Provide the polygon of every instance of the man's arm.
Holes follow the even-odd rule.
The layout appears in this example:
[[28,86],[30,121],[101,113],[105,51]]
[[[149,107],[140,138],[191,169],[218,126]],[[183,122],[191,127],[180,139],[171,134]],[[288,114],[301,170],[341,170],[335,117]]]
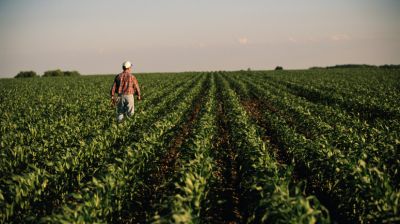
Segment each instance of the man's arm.
[[111,98],[112,97],[113,97],[115,93],[116,87],[117,86],[115,80],[110,91]]
[[134,87],[137,93],[139,101],[141,98],[141,94],[139,85],[137,80],[135,76],[132,77],[134,77],[133,80]]
[[110,91],[111,99],[111,106],[114,107],[115,107],[115,106],[117,102],[115,101],[117,101],[115,97],[114,97],[116,89],[118,88],[117,85],[117,76],[114,80],[114,82]]

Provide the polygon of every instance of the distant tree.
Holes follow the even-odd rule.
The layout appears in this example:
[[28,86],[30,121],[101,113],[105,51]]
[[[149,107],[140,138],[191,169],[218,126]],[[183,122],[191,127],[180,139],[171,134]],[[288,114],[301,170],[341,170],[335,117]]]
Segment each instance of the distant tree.
[[326,67],[327,69],[344,68],[376,68],[378,67],[374,65],[362,64],[344,64],[340,65],[330,66]]
[[315,67],[311,67],[308,69],[313,70],[320,69],[324,69],[324,67],[323,67],[313,66]]
[[81,74],[77,71],[65,71],[63,72],[64,76],[80,76]]
[[248,75],[252,73],[250,68],[250,71],[249,69],[245,70],[241,69],[240,71],[239,69],[239,73],[243,75]]
[[80,76],[81,74],[77,71],[62,71],[59,69],[55,70],[46,71],[43,76],[44,77],[51,77],[68,76]]
[[391,65],[393,64],[389,65],[386,64],[384,65],[379,66],[379,68],[384,69],[400,69],[400,65]]
[[33,77],[37,77],[37,76],[36,72],[32,71],[21,71],[14,77],[17,78],[26,78]]
[[277,70],[283,70],[283,67],[279,66],[278,66],[274,69]]
[[64,73],[59,69],[55,70],[51,70],[44,72],[43,78],[44,77],[53,77],[64,76]]

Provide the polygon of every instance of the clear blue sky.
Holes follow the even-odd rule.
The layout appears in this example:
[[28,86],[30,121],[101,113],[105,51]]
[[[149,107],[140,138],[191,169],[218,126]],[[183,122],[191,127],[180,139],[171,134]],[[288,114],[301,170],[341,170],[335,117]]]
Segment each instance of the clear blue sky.
[[124,60],[131,60],[134,65],[134,72],[221,70],[258,69],[272,69],[278,65],[288,68],[304,68],[349,63],[388,64],[400,64],[400,1],[395,0],[220,0],[63,0],[0,0],[0,77],[11,77],[22,70],[34,70],[40,74],[44,71],[59,68],[63,70],[77,70],[85,74],[118,73]]

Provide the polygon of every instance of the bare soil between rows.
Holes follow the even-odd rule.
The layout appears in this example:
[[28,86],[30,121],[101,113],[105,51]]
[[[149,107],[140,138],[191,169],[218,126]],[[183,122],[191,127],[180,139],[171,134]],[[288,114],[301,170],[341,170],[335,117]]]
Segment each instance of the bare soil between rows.
[[152,216],[154,213],[154,207],[168,190],[168,181],[179,168],[176,164],[176,162],[180,155],[180,148],[184,142],[192,132],[192,127],[198,118],[201,107],[204,100],[203,97],[204,93],[202,91],[193,102],[195,102],[189,115],[187,120],[177,127],[173,129],[170,133],[175,133],[169,143],[169,147],[164,154],[159,157],[160,159],[151,166],[152,168],[142,175],[144,178],[143,189],[140,189],[139,196],[134,203],[138,209],[127,219],[125,219],[127,223],[147,223],[154,218]]
[[219,101],[217,108],[217,114],[218,134],[212,155],[216,164],[216,168],[213,175],[216,177],[216,183],[211,187],[209,195],[211,206],[205,213],[206,217],[204,222],[217,223],[241,223],[243,218],[242,215],[242,207],[240,197],[240,181],[238,171],[237,155],[236,150],[231,143],[229,136],[229,125],[226,116],[224,104],[221,100],[221,89],[218,88],[216,97]]
[[[326,192],[321,191],[318,187],[318,183],[313,183],[314,181],[310,178],[311,176],[306,168],[303,164],[295,163],[297,164],[291,164],[292,155],[288,154],[284,147],[282,146],[269,128],[268,123],[265,119],[263,113],[276,113],[279,111],[267,102],[262,101],[257,99],[248,99],[246,100],[242,100],[241,104],[249,114],[252,119],[263,129],[264,133],[262,137],[263,141],[268,141],[272,147],[272,151],[275,155],[277,160],[279,164],[293,165],[294,169],[292,173],[292,176],[294,183],[305,180],[309,183],[306,186],[305,192],[308,196],[312,194],[316,196],[321,203],[327,208],[330,214],[331,219],[333,223],[347,223],[348,219],[344,217],[338,213],[338,203]],[[263,111],[263,107],[267,109],[267,111]]]

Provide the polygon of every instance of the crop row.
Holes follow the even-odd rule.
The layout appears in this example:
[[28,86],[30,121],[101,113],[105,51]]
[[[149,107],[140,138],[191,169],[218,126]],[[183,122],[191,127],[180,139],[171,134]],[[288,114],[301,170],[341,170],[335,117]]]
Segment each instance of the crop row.
[[216,135],[216,100],[214,96],[216,91],[214,77],[214,75],[207,84],[208,88],[208,92],[205,96],[205,101],[199,112],[199,118],[192,130],[191,138],[187,139],[180,149],[180,155],[177,164],[181,164],[178,170],[174,175],[170,183],[166,183],[171,187],[170,193],[162,196],[161,202],[157,205],[158,209],[154,217],[154,223],[197,223],[201,222],[205,208],[210,208],[210,202],[208,198],[208,194],[214,179],[213,173],[215,162],[211,155]]
[[257,132],[257,128],[249,119],[245,110],[241,107],[239,99],[235,93],[230,88],[226,80],[220,80],[220,84],[223,89],[223,100],[225,105],[230,126],[230,137],[237,151],[240,167],[239,174],[240,180],[242,204],[246,206],[247,210],[245,216],[248,222],[298,223],[315,222],[325,223],[329,221],[328,213],[315,196],[305,196],[299,186],[291,187],[292,181],[292,175],[289,168],[282,167],[273,157],[268,145],[263,142]]
[[[323,131],[327,124],[313,116],[292,97],[285,92],[255,81],[244,84],[237,80],[236,88],[241,94],[252,93],[264,108],[262,115],[265,123],[273,137],[292,161],[296,167],[305,169],[305,176],[309,181],[309,186],[321,195],[326,194],[330,199],[331,209],[337,210],[340,216],[346,220],[356,220],[360,222],[377,221],[394,221],[398,215],[398,204],[399,192],[394,188],[389,176],[371,163],[365,163],[369,153],[360,153],[361,157],[354,161],[356,157],[348,158],[348,152],[339,150],[336,145],[331,145]],[[292,125],[297,125],[321,130],[311,138],[296,130]],[[361,148],[368,149],[364,144]],[[342,142],[346,139],[341,139],[337,142]]]
[[[329,144],[342,151],[351,161],[356,162],[361,158],[365,160],[369,165],[373,165],[383,172],[387,173],[395,184],[398,179],[398,168],[400,164],[400,159],[397,155],[396,146],[400,129],[400,125],[398,121],[393,121],[390,127],[377,121],[373,124],[369,124],[344,111],[339,108],[320,104],[316,104],[291,94],[285,87],[279,86],[266,82],[259,86],[268,92],[270,100],[279,110],[281,114],[285,117],[298,132],[303,134],[307,139],[324,138],[325,144]],[[253,85],[259,81],[256,79],[244,80]]]
[[[92,139],[88,139],[85,141],[79,141],[79,138],[71,140],[80,142],[79,146],[58,149],[53,147],[42,146],[37,148],[42,150],[42,155],[35,155],[43,161],[44,165],[34,163],[30,158],[35,152],[29,151],[30,147],[18,146],[23,150],[8,149],[14,153],[19,153],[26,158],[26,163],[30,165],[20,174],[12,172],[12,176],[3,175],[2,180],[2,186],[1,191],[6,193],[3,203],[5,208],[3,220],[16,215],[21,218],[28,217],[32,214],[23,211],[32,211],[33,215],[45,207],[57,207],[58,204],[63,203],[68,199],[68,192],[72,191],[85,182],[98,172],[99,167],[105,166],[106,159],[113,151],[110,152],[110,147],[114,145],[116,140],[129,133],[123,133],[123,130],[130,126],[127,122],[120,127],[113,125],[106,129],[102,130],[96,130],[97,135]],[[156,107],[150,107],[148,113],[150,114],[159,111],[165,111],[169,101],[168,98]],[[184,84],[181,90],[177,89],[171,92],[171,99],[176,99],[176,95],[186,89]],[[160,99],[160,96],[166,96],[162,91],[154,95],[155,99]],[[34,183],[40,180],[44,184],[38,185]],[[109,114],[113,119],[115,114]],[[2,170],[6,163],[5,161],[2,166]],[[70,125],[81,126],[73,123]],[[23,212],[23,216],[17,215]],[[47,213],[50,211],[42,211],[41,212]],[[13,159],[8,162],[15,162]],[[149,97],[150,102],[153,100]],[[51,132],[50,129],[45,131]]]
[[[183,119],[189,106],[202,89],[202,81],[197,79],[195,85],[190,88],[186,87],[189,91],[185,93],[186,98],[179,98],[179,92],[174,93],[172,99],[178,99],[169,109],[167,114],[159,120],[151,124],[149,128],[141,133],[141,138],[133,142],[128,139],[133,136],[128,136],[119,149],[119,156],[113,158],[114,162],[109,164],[106,170],[92,178],[92,180],[80,187],[77,192],[70,195],[75,199],[62,206],[61,210],[55,212],[50,216],[44,218],[45,221],[70,222],[102,222],[106,221],[113,222],[118,221],[127,216],[123,213],[135,208],[130,207],[131,202],[136,198],[143,181],[138,178],[143,169],[149,169],[151,162],[160,154],[160,149],[164,149],[169,136],[165,134]],[[130,127],[134,127],[136,123],[135,119],[141,119],[135,117]],[[153,116],[158,116],[158,114],[153,114]]]
[[399,105],[393,98],[398,96],[396,71],[374,70],[369,74],[362,70],[333,70],[283,71],[271,72],[255,71],[138,75],[144,99],[136,104],[135,116],[119,124],[115,123],[115,111],[110,108],[108,95],[112,77],[72,77],[24,80],[1,80],[0,85],[0,108],[3,112],[0,117],[0,222],[105,223],[112,222],[201,223],[215,222],[266,223],[306,223],[355,222],[400,222],[399,152]]
[[393,108],[398,106],[396,99],[398,92],[398,87],[396,84],[398,81],[398,70],[362,69],[357,70],[353,69],[336,69],[338,70],[322,71],[294,71],[279,73],[272,73],[260,72],[260,76],[269,79],[273,79],[276,81],[285,83],[290,85],[293,84],[298,87],[300,85],[311,91],[315,90],[327,95],[331,94],[343,100],[352,101],[359,101],[359,104],[368,105],[386,105]]

